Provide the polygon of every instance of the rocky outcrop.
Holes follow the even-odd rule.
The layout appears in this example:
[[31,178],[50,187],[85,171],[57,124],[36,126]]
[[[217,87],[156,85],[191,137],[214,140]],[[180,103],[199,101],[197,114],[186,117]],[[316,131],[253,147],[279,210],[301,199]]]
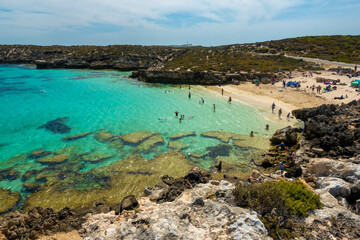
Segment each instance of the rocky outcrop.
[[135,73],[132,77],[137,77],[141,81],[152,83],[175,84],[188,84],[211,85],[215,85],[219,84],[230,83],[234,80],[241,81],[248,81],[254,79],[263,79],[264,83],[267,79],[271,79],[274,74],[272,73],[244,73],[232,74],[224,72],[208,71],[181,71],[161,70],[143,69]]
[[85,239],[94,239],[98,238],[113,239],[271,239],[267,234],[267,230],[255,212],[237,207],[233,204],[232,190],[236,187],[227,181],[212,181],[206,184],[200,184],[194,189],[185,190],[175,201],[160,204],[150,201],[148,197],[139,199],[139,208],[135,211],[126,211],[118,219],[114,212],[96,215],[91,216],[80,231]]
[[296,144],[297,143],[298,135],[301,131],[301,129],[293,128],[290,126],[289,126],[282,129],[277,130],[273,135],[270,140],[272,144],[277,145],[282,143],[282,142],[287,146],[292,146]]
[[36,64],[39,69],[56,68],[77,68],[81,69],[85,68],[96,69],[115,69],[123,71],[128,71],[142,69],[146,69],[150,67],[154,67],[181,53],[180,49],[169,47],[147,46],[111,45],[113,46],[42,46],[20,45],[0,45],[0,63],[15,64],[21,63],[32,64]]
[[304,140],[302,146],[303,152],[307,152],[308,157],[313,157],[350,158],[360,151],[360,143],[359,145],[360,136],[358,128],[360,125],[360,105],[357,101],[353,101],[348,104],[343,104],[339,106],[335,105],[325,105],[315,108],[295,110],[293,111],[293,115],[297,118],[305,121],[305,129],[303,134]]

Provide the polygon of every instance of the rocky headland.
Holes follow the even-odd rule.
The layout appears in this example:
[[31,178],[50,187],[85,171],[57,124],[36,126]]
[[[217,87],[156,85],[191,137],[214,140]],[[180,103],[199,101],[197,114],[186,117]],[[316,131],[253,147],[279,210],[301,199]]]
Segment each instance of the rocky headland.
[[[248,182],[231,175],[226,166],[218,165],[214,166],[212,174],[193,167],[182,179],[164,175],[157,184],[144,189],[144,197],[137,199],[133,196],[129,196],[117,203],[109,204],[100,197],[91,207],[70,209],[66,208],[57,212],[49,208],[33,208],[27,212],[15,211],[2,216],[0,227],[4,239],[35,239],[45,235],[52,235],[58,232],[76,232],[77,238],[92,239],[192,239],[196,238],[219,239],[358,239],[360,235],[359,227],[360,213],[360,162],[358,154],[360,147],[358,129],[360,122],[360,102],[354,101],[348,104],[336,105],[324,105],[315,108],[294,110],[293,114],[304,122],[304,129],[288,127],[277,131],[271,139],[273,145],[267,153],[253,161],[259,171],[254,170]],[[270,190],[266,204],[252,195],[260,190],[259,194]],[[32,152],[32,158],[48,156],[49,152]],[[286,165],[286,170],[282,177],[278,164],[282,160]],[[289,191],[296,197],[289,202],[289,195],[281,195]],[[296,157],[289,158],[292,149],[296,151]],[[283,141],[285,148],[278,147]],[[228,138],[237,138],[230,134]]]

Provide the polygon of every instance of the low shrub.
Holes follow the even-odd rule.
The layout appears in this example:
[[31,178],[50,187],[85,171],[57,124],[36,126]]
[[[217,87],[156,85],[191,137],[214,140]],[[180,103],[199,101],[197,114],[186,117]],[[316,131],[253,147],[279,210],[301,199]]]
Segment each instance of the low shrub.
[[307,188],[299,181],[292,182],[282,180],[278,182],[274,181],[255,184],[238,184],[236,188],[233,192],[238,205],[244,207],[248,207],[256,211],[263,216],[272,212],[281,215],[286,214],[302,216],[307,215],[309,211],[315,210],[317,208],[321,207],[320,197]]

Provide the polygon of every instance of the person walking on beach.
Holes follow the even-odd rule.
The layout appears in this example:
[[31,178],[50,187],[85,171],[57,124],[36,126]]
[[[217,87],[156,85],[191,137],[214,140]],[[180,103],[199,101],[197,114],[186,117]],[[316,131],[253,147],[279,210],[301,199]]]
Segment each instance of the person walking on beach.
[[321,86],[319,84],[317,88],[317,93],[319,93],[320,95],[321,91]]
[[274,113],[275,105],[275,103],[273,103],[271,107],[272,111],[272,113]]
[[286,86],[286,81],[284,79],[283,81],[283,86],[284,90]]
[[289,122],[290,118],[290,111],[287,115],[287,119]]
[[189,91],[188,97],[190,100],[191,96],[191,92]]
[[282,111],[281,107],[278,112],[279,118],[281,118]]
[[213,107],[214,113],[216,110],[215,103],[214,105],[213,103]]

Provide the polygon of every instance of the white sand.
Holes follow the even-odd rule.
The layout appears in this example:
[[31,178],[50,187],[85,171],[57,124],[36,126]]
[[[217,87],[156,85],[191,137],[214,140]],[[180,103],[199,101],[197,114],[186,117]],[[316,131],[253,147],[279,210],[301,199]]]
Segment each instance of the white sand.
[[[319,71],[320,74],[313,73],[313,77],[303,77],[301,72],[292,72],[292,79],[284,79],[287,81],[296,81],[301,83],[301,87],[298,89],[286,87],[285,90],[281,81],[274,84],[261,84],[258,86],[249,82],[239,85],[209,86],[208,89],[221,95],[221,89],[224,88],[224,100],[227,100],[230,95],[234,100],[238,100],[257,107],[267,110],[271,113],[271,106],[274,101],[276,106],[275,113],[271,115],[275,120],[280,107],[282,110],[282,120],[286,119],[286,115],[294,109],[314,107],[324,104],[336,104],[347,103],[353,100],[358,100],[360,96],[351,86],[351,82],[358,78],[350,78],[346,76],[337,75],[335,72],[325,71]],[[346,83],[346,86],[338,85],[337,83],[337,90],[326,92],[321,91],[318,95],[316,89],[312,92],[311,87],[314,83],[316,88],[319,84],[323,90],[327,86],[323,83],[316,83],[316,77],[320,77],[335,80],[340,79],[340,83]],[[339,100],[334,100],[334,97],[339,97],[343,95],[345,99]]]

